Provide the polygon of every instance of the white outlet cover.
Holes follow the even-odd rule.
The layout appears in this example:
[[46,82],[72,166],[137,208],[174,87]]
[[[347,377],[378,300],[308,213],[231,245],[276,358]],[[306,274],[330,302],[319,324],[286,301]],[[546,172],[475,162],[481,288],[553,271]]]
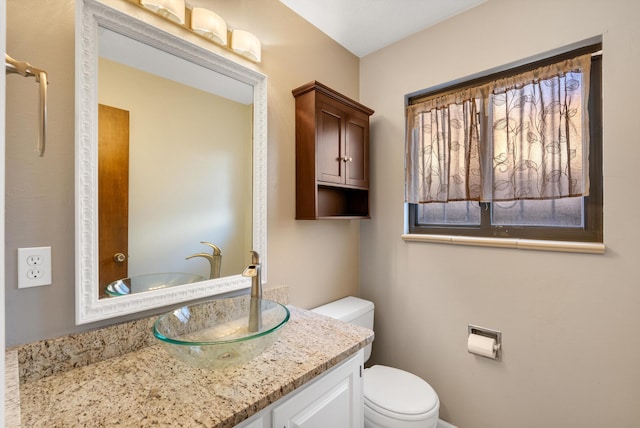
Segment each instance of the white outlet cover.
[[29,248],[18,248],[18,288],[24,288],[48,285],[52,283],[51,254],[51,247],[33,247]]

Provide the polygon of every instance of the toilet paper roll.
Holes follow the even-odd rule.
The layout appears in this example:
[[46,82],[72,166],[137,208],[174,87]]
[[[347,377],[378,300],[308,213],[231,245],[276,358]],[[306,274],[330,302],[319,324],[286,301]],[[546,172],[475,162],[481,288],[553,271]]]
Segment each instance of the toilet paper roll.
[[496,339],[476,334],[470,334],[468,338],[468,352],[490,358],[496,358]]

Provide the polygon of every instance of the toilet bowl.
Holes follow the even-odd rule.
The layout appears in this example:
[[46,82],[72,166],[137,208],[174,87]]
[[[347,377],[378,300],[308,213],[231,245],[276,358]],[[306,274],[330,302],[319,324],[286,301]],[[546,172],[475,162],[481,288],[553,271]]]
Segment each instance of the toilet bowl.
[[[379,365],[375,365],[364,370],[364,410],[365,428],[438,428],[439,399],[435,391],[426,381],[411,373],[395,368]],[[320,314],[368,328],[373,330],[374,304],[369,301],[354,297],[347,297],[311,310]],[[365,348],[365,362],[371,354],[371,344]]]

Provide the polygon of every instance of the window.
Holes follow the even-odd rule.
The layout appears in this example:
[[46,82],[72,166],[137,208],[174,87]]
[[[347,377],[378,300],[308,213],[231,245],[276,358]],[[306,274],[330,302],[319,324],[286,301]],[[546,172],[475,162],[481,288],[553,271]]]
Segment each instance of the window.
[[576,50],[481,78],[409,97],[407,105],[406,200],[409,205],[409,233],[416,234],[514,238],[603,243],[601,67],[600,43]]

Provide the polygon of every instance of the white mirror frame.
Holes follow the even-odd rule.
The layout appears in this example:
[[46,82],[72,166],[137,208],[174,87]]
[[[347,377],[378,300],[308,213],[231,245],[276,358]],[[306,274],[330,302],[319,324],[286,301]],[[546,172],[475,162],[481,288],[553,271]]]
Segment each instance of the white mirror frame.
[[216,52],[205,48],[207,42],[188,41],[189,34],[178,27],[124,0],[79,0],[76,9],[76,115],[75,169],[76,231],[76,324],[84,324],[205,297],[237,291],[251,287],[250,279],[237,275],[158,290],[110,298],[99,299],[98,284],[98,236],[97,119],[98,26],[104,27],[253,86],[253,249],[259,253],[262,266],[262,282],[266,283],[266,214],[267,106],[267,79],[265,75],[235,62]]

